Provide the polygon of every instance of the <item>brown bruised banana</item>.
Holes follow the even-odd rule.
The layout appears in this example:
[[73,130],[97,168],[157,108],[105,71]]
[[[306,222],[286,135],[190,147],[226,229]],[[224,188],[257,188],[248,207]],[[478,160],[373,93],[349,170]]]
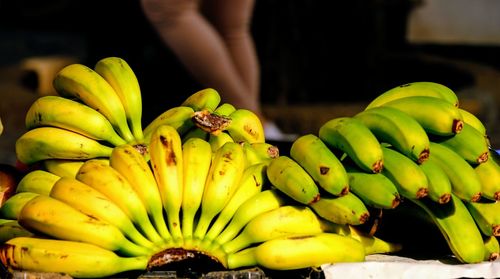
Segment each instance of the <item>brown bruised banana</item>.
[[341,162],[323,141],[315,135],[311,134],[307,134],[296,139],[293,143],[290,149],[290,154],[291,158],[301,165],[321,188],[333,195],[340,196],[345,195],[349,190],[349,179],[345,169]]
[[471,215],[482,233],[487,236],[500,236],[500,201],[484,201],[480,201],[472,202],[464,202]]
[[[474,170],[478,176],[481,184],[482,193],[482,197],[491,200],[500,200],[500,165],[493,159],[489,159],[489,160],[474,167]],[[490,151],[490,153],[496,151]]]
[[365,223],[370,218],[370,214],[368,209],[362,200],[353,193],[350,192],[342,196],[334,196],[330,194],[322,195],[321,199],[316,202],[316,203],[309,205],[317,215],[331,222],[342,225],[360,225]]
[[319,128],[319,137],[328,147],[343,151],[351,159],[362,169],[369,172],[377,173],[382,170],[384,162],[381,146],[374,134],[361,121],[356,118],[350,117],[340,117],[329,120]]
[[428,185],[428,195],[430,199],[441,204],[449,202],[451,196],[452,188],[450,179],[444,171],[435,160],[432,156],[427,160],[419,165],[419,166],[427,177]]

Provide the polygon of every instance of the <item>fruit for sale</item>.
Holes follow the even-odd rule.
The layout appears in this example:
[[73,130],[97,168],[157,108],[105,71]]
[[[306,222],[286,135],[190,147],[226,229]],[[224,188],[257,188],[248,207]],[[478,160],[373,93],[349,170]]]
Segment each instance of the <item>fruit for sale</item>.
[[47,171],[37,169],[39,170],[34,170],[27,173],[22,177],[18,184],[16,188],[16,193],[26,192],[30,192],[44,195],[48,196],[53,186],[60,177],[59,176]]
[[451,182],[448,176],[436,161],[433,155],[427,160],[418,166],[424,173],[427,178],[428,184],[428,195],[430,199],[441,204],[449,202],[451,196],[452,188]]
[[273,159],[279,157],[279,148],[276,146],[267,142],[256,142],[254,143],[244,142],[239,143],[242,145],[246,160],[246,167],[256,164],[265,163],[269,163]]
[[294,200],[302,204],[312,204],[320,200],[320,193],[318,187],[311,176],[293,159],[287,156],[279,156],[271,161],[267,168],[267,175],[270,183],[276,188]]
[[331,148],[342,151],[362,169],[369,172],[377,173],[381,171],[383,167],[384,161],[380,143],[372,132],[361,121],[356,118],[350,117],[339,117],[330,120],[323,124],[319,130],[319,138]]
[[129,65],[124,59],[117,57],[107,57],[98,61],[94,67],[95,72],[102,76],[112,87],[120,99],[124,109],[127,122],[134,137],[135,141],[139,142],[143,140],[142,119],[142,99],[140,87],[137,78],[135,74]]
[[494,236],[485,236],[483,237],[485,250],[484,261],[493,261],[497,260],[500,256],[500,246],[498,238]]
[[317,215],[331,222],[342,225],[360,225],[366,222],[370,216],[368,209],[362,200],[353,193],[349,192],[342,196],[335,196],[328,194],[322,195],[321,199],[314,203],[309,205]]
[[265,142],[264,128],[261,121],[258,117],[253,111],[241,108],[237,108],[236,110],[229,115],[230,122],[225,129],[233,139],[236,142],[240,142],[245,141],[250,143],[261,142]]
[[144,143],[150,143],[152,133],[161,125],[168,125],[174,127],[178,131],[180,135],[183,135],[196,124],[191,120],[194,115],[194,111],[191,107],[185,106],[176,106],[178,107],[169,108],[154,119],[145,127],[144,132]]
[[181,106],[185,106],[190,107],[195,111],[201,111],[206,109],[212,112],[219,106],[221,99],[220,95],[215,89],[211,88],[207,88],[198,91],[192,94],[181,103]]
[[15,194],[5,201],[0,208],[0,218],[6,219],[17,220],[22,209],[25,205],[27,203],[32,199],[40,195],[32,192],[21,192]]
[[420,164],[427,159],[429,155],[429,138],[427,134],[420,124],[410,115],[398,109],[390,107],[376,107],[357,113],[354,117],[360,120],[366,125],[379,141],[391,144],[396,150]]
[[[482,197],[492,200],[500,200],[500,166],[492,157],[491,159],[474,167],[474,170],[478,176],[481,184]],[[490,151],[490,155],[493,151]]]
[[324,142],[317,136],[313,134],[308,134],[301,136],[294,141],[290,149],[290,157],[305,169],[317,184],[319,186],[324,190],[332,195],[341,196],[349,192],[349,179],[345,169],[341,162]]
[[34,236],[34,234],[25,228],[20,225],[17,220],[4,219],[0,219],[0,243],[2,244],[7,241],[13,238],[25,236],[30,237]]
[[486,236],[500,236],[500,202],[496,201],[478,201],[474,202],[464,202],[471,215],[475,221],[481,232]]

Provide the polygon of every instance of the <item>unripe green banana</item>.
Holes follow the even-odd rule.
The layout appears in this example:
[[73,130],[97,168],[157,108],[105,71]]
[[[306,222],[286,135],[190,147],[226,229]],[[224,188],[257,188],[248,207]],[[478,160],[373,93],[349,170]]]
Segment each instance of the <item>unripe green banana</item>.
[[482,193],[482,197],[492,200],[500,200],[500,166],[493,158],[489,159],[489,160],[474,167],[474,170],[478,176],[479,180],[480,180]]
[[274,270],[291,270],[307,268],[319,268],[321,265],[350,262],[363,262],[365,259],[364,247],[359,241],[353,238],[332,233],[321,233],[298,237],[284,237],[272,239],[264,242],[255,247],[248,248],[239,252],[228,255],[228,268],[236,268],[244,266],[254,263],[262,267]]
[[60,176],[54,174],[50,172],[42,170],[33,170],[24,175],[19,182],[16,188],[16,193],[26,192],[39,193],[37,194],[49,195],[51,190],[53,186],[60,177]]
[[424,173],[427,178],[428,184],[428,195],[430,199],[441,204],[449,202],[451,196],[452,188],[451,182],[448,176],[436,161],[433,155],[429,159],[419,165],[420,168]]
[[459,102],[458,97],[455,92],[446,86],[438,83],[425,81],[419,81],[405,84],[392,88],[384,92],[371,101],[366,108],[367,109],[380,106],[388,102],[401,98],[413,96],[427,96],[439,98],[444,100],[456,107],[459,107]]
[[118,146],[127,142],[116,132],[108,119],[98,111],[84,104],[64,97],[48,95],[49,96],[43,96],[34,101],[28,110],[25,117],[25,122],[26,128],[30,130],[36,128],[46,126],[56,127],[69,130],[99,141],[105,141],[114,146]]
[[294,141],[290,149],[290,157],[294,160],[306,170],[313,179],[322,189],[331,194],[337,196],[345,195],[349,190],[349,179],[345,169],[341,162],[324,142],[318,137],[312,134],[308,134],[300,137]]
[[13,195],[8,199],[4,202],[0,208],[0,218],[5,219],[18,220],[19,215],[23,207],[31,200],[36,197],[40,195],[40,194],[32,192],[20,192]]
[[389,143],[401,153],[410,158],[418,163],[425,161],[429,155],[429,139],[427,134],[420,124],[412,117],[408,114],[395,108],[389,107],[376,107],[357,113],[354,117],[362,121],[377,138],[381,142]]
[[181,106],[186,106],[190,107],[195,111],[200,111],[206,109],[213,111],[218,107],[221,100],[219,93],[215,89],[211,88],[205,88],[194,93],[186,98],[181,104]]
[[450,180],[453,193],[463,200],[468,201],[477,201],[481,198],[482,192],[482,187],[478,176],[471,165],[465,161],[462,157],[448,147],[431,141],[430,156],[434,158],[436,163],[444,170]]
[[487,236],[500,236],[500,201],[477,201],[475,202],[464,202],[471,215],[482,233]]
[[459,108],[459,110],[463,118],[464,123],[468,124],[473,127],[477,130],[485,137],[487,137],[487,133],[486,128],[481,120],[475,115],[469,111],[465,109],[461,108]]
[[12,270],[21,270],[31,272],[40,272],[66,274],[76,278],[100,278],[110,276],[127,271],[138,270],[146,270],[149,258],[148,256],[132,257],[121,257],[111,251],[92,244],[81,242],[52,239],[29,237],[18,237],[8,241],[0,250],[0,261],[7,267]]
[[230,121],[225,129],[234,140],[236,142],[240,142],[244,141],[252,143],[257,142],[265,142],[265,138],[264,129],[261,121],[258,117],[253,111],[245,109],[240,108],[237,109],[229,115]]
[[342,151],[362,169],[369,172],[379,173],[383,167],[383,156],[380,144],[374,134],[361,121],[356,118],[350,117],[339,117],[330,120],[323,124],[319,130],[319,138],[328,146]]
[[3,243],[13,238],[18,237],[27,236],[25,237],[30,237],[34,236],[34,234],[25,228],[20,225],[17,220],[1,219],[0,220],[0,243],[4,244]]
[[447,136],[451,136],[461,132],[463,125],[463,118],[457,107],[450,103],[440,98],[425,96],[413,96],[394,100],[382,105],[398,109],[408,114],[418,122],[428,134]]
[[391,180],[397,188],[400,195],[409,199],[419,199],[428,195],[428,182],[425,174],[415,161],[412,160],[408,157],[397,151],[387,147],[382,147],[384,159],[384,167],[382,171],[382,174]]
[[214,113],[219,115],[228,116],[237,109],[230,103],[222,103],[213,111]]
[[370,214],[368,209],[362,200],[353,193],[350,192],[342,196],[324,195],[315,203],[309,205],[320,217],[337,224],[343,225],[347,224],[352,225],[359,225],[364,223],[370,218]]
[[169,109],[162,113],[158,116],[145,127],[144,132],[144,142],[148,143],[150,142],[152,133],[161,125],[169,125],[173,127],[178,131],[180,135],[184,135],[188,130],[195,126],[192,120],[194,114],[194,110],[190,107],[186,106],[177,106]]
[[247,163],[246,164],[247,167],[254,164],[267,163],[271,160],[277,158],[279,155],[279,148],[271,143],[265,142],[259,142],[253,143],[245,142],[241,142],[245,155]]
[[28,165],[47,159],[73,159],[82,160],[101,157],[109,157],[112,151],[112,147],[104,145],[95,140],[71,131],[54,127],[40,127],[28,131],[21,135],[17,140],[15,144],[17,159],[21,162]]
[[500,247],[499,240],[494,236],[485,236],[483,237],[485,250],[484,261],[496,261],[500,256]]
[[267,175],[270,182],[273,186],[294,200],[302,204],[312,204],[316,202],[320,199],[320,193],[318,187],[311,176],[294,160],[287,156],[279,156],[271,161],[267,169]]

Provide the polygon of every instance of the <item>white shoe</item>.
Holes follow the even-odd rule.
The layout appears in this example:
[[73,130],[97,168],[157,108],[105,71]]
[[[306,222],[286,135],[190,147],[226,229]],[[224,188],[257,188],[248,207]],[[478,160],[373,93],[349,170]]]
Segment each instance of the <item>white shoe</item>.
[[263,124],[264,128],[265,136],[266,140],[277,141],[287,141],[291,142],[295,140],[298,136],[299,135],[293,134],[289,134],[285,133],[273,122],[268,121]]

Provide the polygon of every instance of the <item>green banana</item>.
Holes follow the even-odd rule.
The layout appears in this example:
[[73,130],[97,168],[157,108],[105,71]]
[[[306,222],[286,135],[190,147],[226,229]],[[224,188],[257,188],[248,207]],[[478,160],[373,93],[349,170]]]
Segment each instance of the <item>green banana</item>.
[[228,116],[237,109],[230,103],[222,103],[214,110],[212,111],[216,114],[224,116]]
[[365,223],[370,217],[370,212],[362,200],[353,193],[350,192],[342,196],[323,195],[320,200],[310,205],[309,205],[317,215],[327,220],[337,224],[344,225],[348,224],[351,225],[360,225]]
[[468,202],[464,202],[466,206],[481,232],[486,236],[500,236],[500,202],[496,201],[482,201],[470,202],[466,201]]
[[49,195],[51,190],[53,186],[60,177],[59,176],[47,171],[38,169],[39,170],[34,170],[27,173],[22,177],[18,184],[16,188],[16,193],[27,192],[37,193],[38,194]]
[[328,121],[321,126],[319,130],[319,138],[327,145],[332,148],[342,151],[363,170],[376,173],[380,172],[383,168],[384,160],[381,147],[379,142],[375,136],[362,121],[352,117],[338,117]]
[[40,195],[40,194],[32,192],[20,192],[13,195],[4,202],[0,208],[0,218],[5,219],[18,220],[19,215],[24,206],[31,200],[36,197]]
[[185,106],[190,107],[195,111],[200,111],[206,109],[210,111],[214,111],[218,107],[221,100],[220,94],[216,90],[212,88],[205,88],[194,93],[186,98],[181,104],[181,106]]
[[461,108],[459,108],[459,110],[463,118],[464,123],[468,124],[473,127],[478,131],[485,137],[487,137],[487,133],[486,128],[482,121],[475,115],[469,111],[465,109]]
[[258,142],[254,143],[244,142],[239,143],[242,145],[247,163],[246,162],[247,167],[256,164],[267,162],[278,157],[279,155],[279,148],[271,143],[265,142]]
[[489,159],[489,160],[474,167],[474,171],[475,171],[481,183],[482,197],[492,200],[500,200],[500,165],[493,159]]
[[349,190],[349,179],[345,169],[341,162],[324,142],[317,136],[313,134],[307,134],[296,139],[293,143],[290,149],[290,157],[303,167],[307,172],[320,187],[327,192],[333,195],[340,196],[345,195]]
[[500,256],[500,247],[499,240],[494,236],[485,236],[483,237],[485,249],[484,261],[492,261],[490,262],[497,260]]
[[143,132],[144,136],[144,142],[148,143],[150,142],[152,133],[161,125],[169,125],[175,128],[179,133],[179,134],[183,135],[194,126],[194,122],[191,120],[194,114],[194,110],[190,107],[186,106],[178,106],[168,109],[159,115],[154,119],[145,127]]
[[389,254],[398,252],[402,250],[403,248],[401,244],[384,240],[378,237],[362,231],[357,227],[349,225],[349,232],[350,232],[349,236],[359,241],[363,246],[365,251],[365,255],[382,254]]
[[424,173],[427,178],[428,184],[428,195],[430,199],[441,204],[449,202],[451,196],[452,188],[451,182],[448,176],[441,167],[435,160],[434,156],[432,156],[427,160],[418,166]]
[[0,243],[4,243],[9,240],[16,237],[24,237],[22,236],[31,237],[35,234],[31,232],[25,228],[20,225],[17,220],[1,219],[0,220]]

